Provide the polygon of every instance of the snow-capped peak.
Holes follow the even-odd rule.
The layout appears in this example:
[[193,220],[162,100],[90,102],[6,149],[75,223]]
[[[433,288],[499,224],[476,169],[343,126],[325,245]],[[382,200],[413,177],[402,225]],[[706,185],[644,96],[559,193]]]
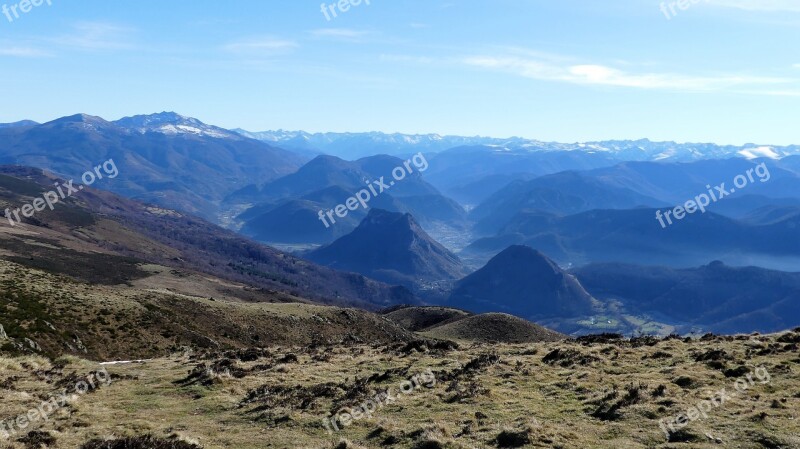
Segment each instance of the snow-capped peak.
[[781,159],[781,155],[776,152],[772,147],[766,146],[751,148],[747,148],[742,150],[738,152],[739,155],[749,160],[760,158],[768,158],[776,160]]
[[141,115],[126,117],[115,122],[118,126],[143,134],[150,132],[155,132],[170,135],[178,135],[182,134],[220,138],[227,138],[240,139],[241,137],[236,133],[217,127],[205,124],[197,119],[181,115],[174,112],[163,112],[157,114]]

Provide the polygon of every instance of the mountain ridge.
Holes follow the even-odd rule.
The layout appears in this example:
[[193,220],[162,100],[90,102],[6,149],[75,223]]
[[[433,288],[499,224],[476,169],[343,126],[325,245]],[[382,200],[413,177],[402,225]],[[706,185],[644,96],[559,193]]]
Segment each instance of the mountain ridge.
[[[0,244],[14,255],[13,261],[51,269],[57,273],[75,276],[93,275],[92,281],[117,283],[143,275],[140,264],[157,264],[177,269],[191,270],[212,275],[218,278],[249,285],[253,288],[281,292],[325,304],[360,307],[375,310],[395,304],[418,303],[417,299],[406,289],[377,282],[356,274],[340,272],[316,265],[255,242],[196,217],[121,197],[113,193],[87,188],[74,197],[59,203],[53,211],[45,210],[13,227],[0,223]],[[57,178],[39,169],[0,166],[0,203],[3,209],[28,202],[51,186]],[[110,259],[120,266],[108,271],[106,259]],[[105,273],[101,277],[92,274],[98,271]],[[27,241],[19,235],[29,235]]]
[[572,143],[545,141],[521,137],[500,138],[484,136],[441,135],[436,133],[422,134],[387,133],[374,131],[370,132],[313,132],[280,130],[252,132],[241,129],[235,131],[248,137],[278,144],[283,143],[298,145],[302,142],[306,147],[330,154],[347,157],[362,157],[368,153],[351,149],[355,147],[390,150],[389,154],[405,155],[420,151],[429,152],[439,152],[460,147],[483,147],[499,152],[536,152],[581,151],[587,153],[606,153],[620,160],[685,161],[731,157],[750,159],[767,156],[780,158],[800,154],[800,145],[775,145],[748,143],[741,145],[726,145],[698,142],[652,141],[646,138],[636,139],[577,142]]
[[575,277],[562,269],[553,261],[539,251],[527,246],[514,245],[507,248],[494,257],[482,268],[457,282],[446,302],[448,306],[462,308],[476,313],[495,312],[504,312],[535,322],[555,318],[574,318],[591,314],[599,310],[599,304],[583,287]]
[[425,290],[425,285],[454,281],[465,274],[465,270],[459,258],[429,236],[409,213],[395,213],[373,208],[366,217],[353,232],[336,240],[332,243],[305,254],[309,259],[323,265],[342,270],[359,272],[372,278],[406,286],[418,293]]
[[121,123],[144,124],[148,120],[154,121],[156,127],[167,124],[177,130],[181,123],[191,123],[202,128],[185,129],[174,132],[142,132],[99,117],[83,114],[62,117],[40,125],[0,128],[0,164],[13,164],[47,169],[64,177],[74,177],[107,160],[113,159],[119,168],[119,176],[112,182],[104,183],[103,187],[122,195],[190,213],[218,222],[223,200],[230,192],[253,183],[278,178],[299,168],[305,160],[297,154],[231,133],[216,135],[218,129],[175,114],[167,113],[122,119]]
[[[400,182],[389,181],[394,168],[403,167],[404,161],[394,156],[378,155],[363,158],[356,161],[346,161],[335,156],[321,155],[306,163],[295,172],[262,185],[250,185],[228,196],[227,201],[232,204],[240,204],[249,208],[236,218],[242,223],[242,232],[263,241],[282,243],[293,242],[325,244],[353,231],[370,209],[379,208],[396,212],[411,213],[423,226],[428,227],[436,222],[444,222],[454,226],[466,227],[466,213],[458,203],[444,196],[421,175],[417,167]],[[390,186],[376,196],[371,195],[366,208],[360,207],[350,212],[333,226],[324,226],[317,217],[319,211],[329,211],[374,183],[383,180]]]

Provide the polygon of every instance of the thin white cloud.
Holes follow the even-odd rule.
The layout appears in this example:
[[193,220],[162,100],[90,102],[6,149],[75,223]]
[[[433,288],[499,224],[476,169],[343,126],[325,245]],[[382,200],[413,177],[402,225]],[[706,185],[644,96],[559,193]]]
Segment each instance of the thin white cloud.
[[369,34],[369,31],[358,30],[342,28],[326,28],[322,29],[318,29],[310,31],[311,34],[316,37],[328,37],[335,38],[354,39],[358,39],[363,37]]
[[17,46],[3,45],[0,48],[0,56],[18,57],[25,58],[40,58],[53,56],[52,54],[38,48]]
[[437,62],[438,61],[445,61],[443,60],[430,57],[418,56],[403,55],[393,54],[381,54],[378,58],[382,61],[388,62],[411,63],[416,64],[429,65]]
[[759,91],[747,92],[745,93],[753,94],[770,96],[789,97],[800,97],[800,89],[795,90],[773,90]]
[[705,2],[711,5],[716,6],[732,8],[749,11],[782,12],[791,12],[800,13],[800,1],[796,0],[705,0]]
[[73,32],[50,40],[53,44],[84,50],[118,50],[135,48],[132,37],[135,31],[134,29],[128,27],[102,22],[81,22],[73,25]]
[[376,35],[371,31],[342,28],[323,28],[309,31],[309,33],[314,39],[341,41],[353,43],[375,42]]
[[223,48],[227,52],[240,54],[275,55],[289,52],[298,47],[297,43],[291,40],[279,39],[267,37],[257,38],[226,44]]
[[720,91],[735,87],[786,86],[796,82],[793,78],[785,78],[738,75],[697,76],[672,73],[645,72],[638,73],[605,65],[564,63],[546,59],[515,56],[473,56],[462,59],[462,63],[474,67],[504,72],[533,79],[587,85],[593,85],[647,89],[690,91]]

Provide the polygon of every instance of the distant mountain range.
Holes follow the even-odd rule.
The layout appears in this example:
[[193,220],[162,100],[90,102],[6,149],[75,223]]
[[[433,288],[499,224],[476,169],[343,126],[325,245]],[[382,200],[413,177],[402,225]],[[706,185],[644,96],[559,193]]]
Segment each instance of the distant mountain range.
[[273,131],[253,132],[237,129],[235,131],[243,135],[289,149],[311,151],[333,155],[346,159],[355,159],[376,154],[386,154],[403,156],[418,152],[436,153],[459,147],[482,147],[487,151],[510,155],[543,152],[580,152],[588,154],[605,155],[617,161],[663,161],[684,162],[708,159],[721,159],[733,157],[752,159],[765,157],[777,159],[792,155],[800,155],[800,145],[778,146],[747,144],[740,146],[699,143],[654,142],[647,139],[633,140],[619,140],[577,143],[566,143],[546,142],[518,137],[505,138],[454,136],[444,136],[436,134],[390,134],[379,132],[349,133],[314,133],[281,130]]
[[560,215],[568,215],[595,209],[627,209],[644,206],[671,206],[667,203],[642,194],[637,190],[615,186],[601,180],[587,176],[580,172],[569,171],[540,177],[529,181],[515,181],[496,192],[470,212],[470,217],[476,224],[476,229],[481,232],[496,232],[523,211],[533,210]]
[[[798,325],[796,275],[772,270],[800,271],[800,146],[684,144],[644,140],[559,144],[526,139],[368,133],[249,132],[223,129],[177,113],[165,112],[110,121],[81,113],[42,124],[28,121],[0,125],[0,163],[6,176],[0,179],[0,204],[9,207],[40,192],[53,177],[26,166],[43,168],[69,180],[112,158],[120,176],[98,183],[85,195],[51,214],[28,220],[26,225],[48,238],[30,243],[14,234],[2,242],[18,264],[32,264],[84,280],[117,283],[140,279],[145,262],[202,273],[222,282],[237,282],[307,301],[372,308],[419,301],[478,312],[506,312],[572,334],[601,330],[664,332],[715,328],[727,332]],[[327,228],[317,214],[335,208],[376,180],[386,178],[416,152],[425,154],[425,165]],[[656,219],[656,211],[670,209],[758,167],[760,176],[728,197],[664,229]],[[267,244],[306,251],[292,256],[237,235],[233,230]],[[518,325],[504,316],[479,317],[489,330],[504,323]],[[473,320],[459,320],[446,335],[466,335]],[[57,246],[60,256],[45,249],[47,245]],[[535,331],[521,325],[520,335]],[[235,298],[255,298],[248,292]]]
[[[281,131],[250,133],[241,130],[231,131],[171,112],[127,117],[113,122],[83,114],[66,117],[43,124],[27,121],[0,125],[0,163],[27,165],[45,168],[66,176],[73,176],[106,159],[116,157],[121,175],[108,189],[127,196],[179,209],[230,226],[233,218],[241,209],[222,202],[235,192],[240,193],[293,173],[305,163],[322,153],[334,155],[346,160],[368,158],[381,154],[406,156],[420,151],[429,154],[430,168],[424,175],[435,198],[417,195],[416,204],[397,208],[412,213],[425,225],[429,217],[420,207],[442,211],[445,222],[458,214],[448,196],[472,205],[485,201],[495,192],[516,180],[529,181],[533,178],[570,170],[595,171],[594,176],[609,179],[618,175],[617,186],[631,189],[643,195],[664,200],[658,193],[674,191],[671,185],[647,185],[630,175],[643,176],[645,171],[625,173],[640,166],[632,164],[619,166],[620,162],[641,161],[675,162],[725,158],[739,159],[730,166],[755,158],[780,159],[773,164],[783,171],[800,172],[800,151],[800,147],[730,146],[647,141],[614,141],[579,144],[550,143],[527,139],[369,133],[310,133]],[[352,186],[353,178],[343,183],[331,178],[317,190],[336,185],[346,189]],[[310,190],[298,195],[296,189],[286,193],[290,200],[301,200]],[[268,198],[252,198],[255,205],[273,201],[275,195],[271,192]],[[788,186],[771,182],[771,189],[784,192]],[[328,235],[315,240],[329,242],[338,235]],[[377,174],[363,166],[356,168],[370,175]],[[400,187],[392,196],[407,196]],[[296,204],[288,207],[299,211],[307,208]],[[337,164],[328,162],[329,169],[336,170]],[[698,171],[705,167],[698,163]],[[353,168],[340,166],[345,171]],[[676,177],[672,184],[683,178]]]
[[[539,248],[562,264],[575,266],[596,262],[653,263],[676,267],[698,266],[716,259],[731,265],[754,265],[789,271],[800,270],[800,248],[796,247],[800,201],[800,176],[797,171],[797,155],[778,160],[761,159],[757,160],[735,159],[709,160],[684,163],[646,162],[625,162],[609,167],[580,171],[567,171],[526,180],[516,180],[491,195],[471,211],[469,216],[477,235],[490,236],[474,240],[461,256],[484,262],[510,245],[523,244]],[[744,187],[707,207],[706,213],[695,213],[664,230],[656,219],[656,209],[665,211],[723,184],[732,190],[734,177],[756,170],[761,173]]]
[[237,129],[235,131],[245,136],[263,141],[278,146],[296,151],[333,155],[348,160],[354,160],[378,154],[385,154],[397,156],[406,156],[418,152],[433,153],[443,151],[457,146],[474,145],[497,140],[478,137],[442,136],[435,134],[418,135],[400,134],[388,134],[379,132],[357,133],[309,133],[302,131],[275,131],[253,132]]
[[625,162],[608,167],[584,171],[580,175],[597,180],[608,186],[626,188],[672,204],[679,204],[722,183],[732,188],[734,178],[756,168],[761,172],[765,167],[768,171],[758,176],[736,195],[727,197],[725,201],[744,195],[761,195],[772,198],[784,198],[800,191],[800,175],[797,168],[800,163],[800,156],[790,156],[779,160],[764,158],[753,160],[737,158],[714,160],[705,160],[687,163]]
[[14,164],[48,169],[67,178],[74,178],[109,159],[114,159],[120,173],[113,181],[97,186],[130,197],[191,213],[219,222],[219,215],[224,206],[220,202],[231,192],[250,184],[267,181],[295,171],[306,160],[296,154],[174,113],[162,113],[145,116],[137,116],[110,122],[98,117],[80,114],[39,125],[29,124],[0,128],[0,164]]
[[[757,159],[778,160],[800,155],[800,145],[776,146],[749,144],[738,146],[701,143],[654,142],[646,139],[576,143],[554,143],[521,138],[501,138],[427,135],[387,134],[378,132],[362,133],[320,133],[312,134],[300,131],[269,131],[254,133],[236,130],[244,135],[281,147],[310,154],[329,154],[348,160],[354,160],[377,154],[405,156],[420,151],[430,155],[431,167],[425,178],[445,194],[465,204],[474,205],[486,200],[489,195],[515,180],[548,175],[570,170],[590,170],[615,166],[623,162],[693,162],[711,160],[736,159],[744,161]],[[792,165],[796,171],[800,165],[800,161],[793,161],[783,165]]]
[[[391,173],[394,168],[403,166],[404,160],[392,156],[377,155],[350,162],[331,156],[318,156],[294,173],[259,186],[252,185],[231,194],[227,200],[230,204],[254,205],[237,218],[243,222],[242,232],[264,242],[279,242],[328,243],[352,231],[373,207],[396,212],[411,213],[425,226],[439,222],[458,227],[466,227],[466,213],[458,203],[441,195],[435,187],[426,182],[419,171],[415,171],[401,181],[391,185]],[[374,182],[386,178],[389,189],[370,200],[366,209],[360,207],[327,228],[318,218],[318,212],[331,210]]]
[[706,185],[726,182],[730,185],[736,175],[744,173],[758,164],[765,163],[780,182],[759,183],[749,190],[761,190],[766,195],[776,197],[785,196],[796,183],[785,185],[786,178],[796,178],[800,168],[800,156],[793,155],[790,147],[783,151],[780,158],[769,157],[772,153],[747,152],[747,156],[737,153],[724,154],[720,160],[711,158],[685,161],[669,159],[651,160],[630,160],[607,153],[575,151],[532,152],[524,151],[503,151],[496,148],[484,147],[455,148],[430,157],[431,167],[425,177],[442,191],[465,204],[476,205],[487,201],[490,195],[514,181],[527,181],[544,176],[562,173],[567,171],[578,172],[584,177],[590,177],[611,187],[627,188],[643,195],[670,202],[685,201],[688,195],[694,196],[703,191]]
[[[556,173],[537,176],[513,176],[488,184],[484,181],[500,177],[496,175],[461,188],[471,192],[479,184],[487,184],[486,194],[480,196],[481,200],[470,213],[470,218],[477,223],[477,230],[482,233],[492,233],[504,225],[516,214],[525,210],[537,210],[560,215],[566,215],[593,209],[623,209],[641,206],[656,207],[672,207],[683,203],[723,183],[730,188],[735,177],[758,168],[762,175],[758,176],[741,191],[709,206],[709,210],[732,216],[741,216],[757,208],[774,204],[794,204],[790,197],[800,190],[800,156],[792,156],[779,160],[764,159],[752,160],[738,158],[681,163],[669,162],[622,162],[598,168],[562,170]],[[429,177],[436,179],[436,170],[432,168]],[[432,167],[436,167],[439,157],[431,161]],[[469,156],[463,156],[460,163],[464,164]],[[478,164],[483,171],[487,164]],[[749,204],[742,199],[749,198]]]
[[731,265],[753,265],[788,271],[800,271],[800,241],[797,237],[800,229],[800,217],[796,214],[781,214],[775,219],[762,224],[729,218],[712,212],[690,215],[666,229],[662,228],[656,219],[656,209],[641,208],[624,210],[593,210],[572,215],[562,216],[532,211],[520,213],[493,237],[479,239],[465,249],[466,253],[484,255],[485,260],[510,245],[521,244],[536,247],[565,265],[579,266],[590,263],[605,262],[619,262],[633,264],[655,264],[676,267],[699,266],[713,260],[722,260]]
[[795,192],[800,192],[800,177],[795,168],[798,157],[794,156],[777,161],[760,159],[755,161],[740,159],[709,160],[686,163],[644,162],[624,162],[608,167],[580,171],[570,170],[526,180],[514,180],[487,197],[469,213],[479,232],[492,234],[503,227],[516,215],[525,211],[539,211],[563,216],[596,209],[628,209],[638,207],[654,207],[671,208],[695,197],[724,182],[729,187],[733,187],[733,178],[759,166],[767,169],[762,178],[758,176],[741,191],[709,206],[708,210],[732,217],[741,217],[759,208],[772,205],[797,205],[798,198],[788,198]]

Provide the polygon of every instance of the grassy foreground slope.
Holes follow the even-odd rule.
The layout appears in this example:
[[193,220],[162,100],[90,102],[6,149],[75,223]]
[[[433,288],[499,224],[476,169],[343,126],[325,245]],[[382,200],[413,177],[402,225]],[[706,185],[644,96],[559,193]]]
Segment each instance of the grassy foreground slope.
[[230,349],[281,344],[330,344],[345,341],[397,342],[412,339],[412,334],[385,318],[365,311],[317,305],[280,292],[270,292],[192,272],[155,265],[136,266],[148,276],[120,285],[90,285],[63,275],[55,275],[0,259],[0,353],[34,353],[54,356],[70,354],[98,360],[142,358],[162,356],[186,348]]
[[[697,340],[639,338],[628,342],[611,337],[547,343],[454,346],[416,341],[408,344],[347,344],[182,354],[141,363],[106,366],[114,381],[53,414],[47,422],[36,423],[37,436],[63,448],[123,447],[117,446],[84,445],[87,441],[150,435],[173,445],[129,445],[124,447],[227,448],[485,448],[504,447],[545,448],[726,448],[771,449],[800,447],[800,370],[797,349],[799,331],[769,336],[709,337]],[[52,361],[27,358],[0,359],[0,401],[3,405],[0,419],[10,419],[30,409],[74,376],[98,369],[98,364],[72,358]],[[342,409],[351,408],[387,389],[397,398],[337,432],[327,433],[321,420]],[[671,442],[658,424],[712,397],[726,388],[728,399],[671,436]],[[430,370],[435,380],[405,394],[398,392],[403,381]],[[18,449],[26,447],[16,434],[0,447]],[[737,380],[747,383],[747,389],[739,394],[734,387]]]

